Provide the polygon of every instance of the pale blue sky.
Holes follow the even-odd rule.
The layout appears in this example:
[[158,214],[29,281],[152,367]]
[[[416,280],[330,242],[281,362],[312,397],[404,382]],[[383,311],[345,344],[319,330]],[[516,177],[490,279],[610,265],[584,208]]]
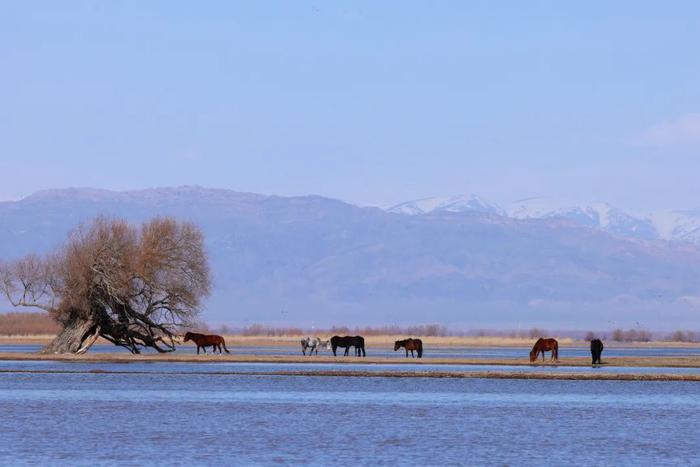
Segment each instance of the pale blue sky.
[[501,203],[524,197],[546,195],[579,200],[606,200],[633,210],[700,206],[700,3],[696,2],[406,2],[172,2],[69,2],[7,1],[0,6],[0,198],[16,198],[46,187],[87,186],[117,189],[192,184],[274,194],[322,194],[361,204],[385,204],[425,196],[475,192]]

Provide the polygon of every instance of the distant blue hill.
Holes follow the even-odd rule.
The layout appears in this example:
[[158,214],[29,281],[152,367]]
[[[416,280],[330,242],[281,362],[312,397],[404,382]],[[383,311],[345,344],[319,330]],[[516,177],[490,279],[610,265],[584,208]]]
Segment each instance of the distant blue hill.
[[60,245],[74,226],[97,215],[117,216],[136,222],[161,214],[194,221],[203,229],[214,275],[214,291],[202,316],[207,320],[238,325],[255,322],[306,326],[338,324],[396,324],[438,322],[462,328],[499,327],[511,329],[533,327],[580,329],[640,326],[657,329],[698,328],[700,303],[700,250],[694,245],[613,236],[561,218],[515,219],[488,212],[437,212],[416,216],[360,207],[320,196],[280,197],[196,187],[177,187],[124,192],[88,189],[45,190],[15,202],[0,202],[0,258],[8,260],[30,253],[44,253]]

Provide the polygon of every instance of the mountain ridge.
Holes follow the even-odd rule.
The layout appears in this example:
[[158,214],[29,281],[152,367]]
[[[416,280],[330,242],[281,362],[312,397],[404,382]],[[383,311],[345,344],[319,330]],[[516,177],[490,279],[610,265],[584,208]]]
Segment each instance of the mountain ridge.
[[675,243],[657,239],[625,238],[583,226],[567,218],[518,219],[487,212],[461,211],[436,211],[418,215],[397,214],[374,207],[361,207],[323,196],[283,197],[190,186],[116,192],[74,189],[50,191],[16,201],[0,202],[0,260],[10,260],[30,253],[43,254],[61,245],[78,224],[99,215],[121,217],[136,223],[155,216],[171,216],[195,222],[204,232],[214,278],[214,291],[203,313],[207,320],[245,325],[254,322],[305,325],[418,323],[439,322],[463,328],[493,326],[511,329],[518,326],[561,327],[610,327],[607,322],[626,323],[643,322],[655,327],[693,325],[700,301],[700,249],[689,243]]
[[[566,218],[586,227],[595,228],[610,234],[633,238],[667,240],[700,244],[700,209],[659,211],[643,216],[634,215],[607,202],[577,203],[563,202],[546,197],[531,197],[517,200],[504,207],[477,195],[470,194],[464,196],[479,200],[482,205],[490,207],[491,213],[517,219]],[[456,211],[440,201],[461,197],[457,195],[449,197],[431,197],[400,203],[387,209],[390,212],[411,215],[423,215],[436,212]],[[470,212],[468,202],[461,205],[460,212]],[[474,212],[483,211],[477,207]]]

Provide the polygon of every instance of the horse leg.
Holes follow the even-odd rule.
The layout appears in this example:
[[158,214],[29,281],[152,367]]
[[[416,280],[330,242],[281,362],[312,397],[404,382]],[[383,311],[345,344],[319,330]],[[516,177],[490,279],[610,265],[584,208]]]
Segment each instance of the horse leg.
[[411,350],[411,354],[412,358],[415,358],[414,351],[415,350]]
[[349,355],[349,351],[350,347],[351,346],[346,347],[344,352],[344,356],[348,356]]

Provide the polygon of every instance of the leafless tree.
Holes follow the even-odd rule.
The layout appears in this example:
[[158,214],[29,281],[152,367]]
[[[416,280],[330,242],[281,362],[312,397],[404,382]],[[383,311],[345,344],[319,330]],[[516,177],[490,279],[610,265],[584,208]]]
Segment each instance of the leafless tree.
[[151,347],[161,352],[174,351],[176,331],[183,326],[187,326],[196,319],[201,301],[210,291],[210,274],[201,232],[195,225],[166,218],[156,218],[137,228],[122,220],[99,218],[73,232],[65,245],[56,252],[45,257],[29,256],[13,263],[0,265],[0,289],[13,305],[38,308],[48,311],[63,327],[57,337],[44,349],[44,353],[84,353],[100,336],[137,354],[142,347]]

